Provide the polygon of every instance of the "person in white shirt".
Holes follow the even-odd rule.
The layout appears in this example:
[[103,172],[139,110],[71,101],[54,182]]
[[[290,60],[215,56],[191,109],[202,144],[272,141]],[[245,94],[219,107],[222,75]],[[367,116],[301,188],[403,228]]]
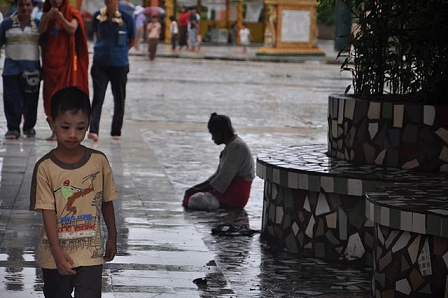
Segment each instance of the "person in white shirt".
[[170,35],[171,41],[172,51],[175,51],[176,47],[176,43],[179,30],[178,31],[178,26],[177,21],[176,21],[174,16],[170,16],[170,22],[171,20],[170,29]]
[[239,33],[240,37],[240,42],[242,46],[243,50],[242,52],[245,53],[247,52],[247,46],[251,45],[250,44],[251,35],[250,34],[250,30],[247,28],[245,23],[243,23]]

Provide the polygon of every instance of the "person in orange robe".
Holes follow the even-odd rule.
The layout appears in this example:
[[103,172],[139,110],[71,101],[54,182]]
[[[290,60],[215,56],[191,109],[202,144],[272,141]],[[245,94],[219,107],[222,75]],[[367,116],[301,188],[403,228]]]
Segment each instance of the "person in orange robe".
[[[80,12],[71,6],[68,0],[50,0],[44,2],[43,14],[39,26],[39,33],[44,35],[44,45],[42,51],[43,81],[43,93],[44,107],[47,117],[51,117],[51,99],[54,93],[61,89],[71,86],[77,86],[89,95],[88,78],[88,72],[89,56],[86,35],[84,28],[84,23]],[[57,140],[54,131],[51,136],[46,140]]]

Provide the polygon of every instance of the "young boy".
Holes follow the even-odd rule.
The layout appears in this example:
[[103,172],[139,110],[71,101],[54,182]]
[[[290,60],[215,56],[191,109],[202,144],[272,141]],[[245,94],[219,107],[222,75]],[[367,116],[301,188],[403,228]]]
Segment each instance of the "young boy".
[[[91,108],[88,94],[76,87],[68,87],[57,92],[53,95],[51,103],[51,117],[47,118],[50,127],[57,137],[57,147],[45,155],[36,163],[32,179],[30,199],[30,210],[42,211],[43,225],[37,252],[36,261],[43,268],[44,290],[45,297],[70,297],[74,288],[76,297],[101,297],[102,274],[103,263],[113,260],[116,253],[117,234],[113,203],[118,197],[110,164],[103,153],[81,145],[91,121]],[[101,212],[108,231],[108,237],[104,252],[101,232]]]

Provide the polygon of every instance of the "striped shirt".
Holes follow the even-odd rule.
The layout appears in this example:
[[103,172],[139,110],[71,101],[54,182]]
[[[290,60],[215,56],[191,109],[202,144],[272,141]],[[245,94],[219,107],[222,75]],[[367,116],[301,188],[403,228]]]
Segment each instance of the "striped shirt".
[[3,72],[3,76],[10,75],[18,75],[25,71],[33,71],[40,68],[39,49],[39,40],[40,36],[38,32],[38,20],[30,20],[24,29],[21,27],[16,12],[10,17],[5,19],[0,26],[0,46],[5,45],[5,58]]

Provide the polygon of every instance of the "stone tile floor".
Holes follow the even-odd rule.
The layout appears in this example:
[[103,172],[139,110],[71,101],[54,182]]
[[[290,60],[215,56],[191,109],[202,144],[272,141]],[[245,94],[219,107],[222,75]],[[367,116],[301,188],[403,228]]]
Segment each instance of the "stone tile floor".
[[[328,93],[346,89],[347,78],[339,75],[338,66],[325,66],[311,61],[300,66],[289,64],[267,64],[256,62],[204,62],[185,59],[158,59],[152,64],[140,57],[133,55],[128,87],[128,101],[122,142],[112,141],[108,136],[112,103],[109,91],[103,110],[100,140],[97,144],[86,140],[85,145],[101,150],[107,155],[113,168],[120,196],[115,206],[120,237],[118,254],[114,261],[106,265],[103,277],[104,297],[366,297],[370,296],[370,270],[346,268],[341,264],[329,264],[317,259],[303,258],[286,254],[274,246],[263,243],[258,233],[251,237],[218,237],[211,234],[211,228],[222,222],[244,223],[257,230],[261,227],[263,184],[261,179],[255,178],[250,201],[244,213],[220,212],[185,212],[179,203],[186,187],[204,179],[214,171],[221,148],[212,144],[205,125],[209,114],[214,111],[231,115],[237,130],[252,147],[255,154],[264,148],[325,141],[325,125],[326,97]],[[27,211],[31,174],[35,161],[56,145],[44,139],[49,132],[40,103],[36,140],[0,141],[0,297],[43,297],[41,272],[34,262],[35,245],[41,222],[40,214]],[[207,278],[207,287],[193,282],[196,278]],[[0,130],[5,131],[5,119],[0,117]],[[180,70],[187,77],[175,77]]]

